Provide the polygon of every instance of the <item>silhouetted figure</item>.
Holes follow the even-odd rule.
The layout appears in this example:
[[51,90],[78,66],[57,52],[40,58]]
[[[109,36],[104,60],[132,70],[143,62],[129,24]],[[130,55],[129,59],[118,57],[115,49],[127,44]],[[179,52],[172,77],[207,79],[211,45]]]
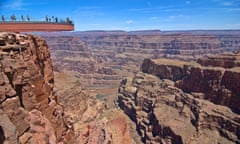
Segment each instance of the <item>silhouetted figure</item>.
[[21,14],[21,20],[24,21],[25,21],[24,18],[23,14],[22,16]]
[[68,16],[66,19],[66,21],[68,24],[72,24],[72,22],[69,18]]
[[15,20],[14,19],[14,16],[12,14],[11,16],[11,21]]
[[5,22],[5,18],[4,15],[1,16],[3,22],[4,20]]
[[55,17],[55,22],[58,23],[58,19],[59,18]]
[[27,16],[27,21],[30,21],[30,19],[28,15]]
[[16,16],[14,15],[12,15],[11,18],[12,21],[16,21]]
[[48,16],[45,17],[46,21],[47,23],[48,21]]
[[67,16],[66,21],[68,24],[70,21],[70,20]]

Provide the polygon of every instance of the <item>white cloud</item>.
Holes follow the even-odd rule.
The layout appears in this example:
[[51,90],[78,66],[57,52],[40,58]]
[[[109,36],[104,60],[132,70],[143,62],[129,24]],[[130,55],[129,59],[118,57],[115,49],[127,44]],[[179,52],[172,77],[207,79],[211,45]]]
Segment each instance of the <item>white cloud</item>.
[[78,9],[85,10],[95,10],[102,9],[104,7],[96,6],[81,6],[83,7],[78,7]]
[[166,12],[171,11],[176,9],[175,6],[167,6],[165,7],[153,7],[139,8],[128,9],[129,12],[134,12],[149,13],[153,13],[165,11]]
[[12,1],[11,1],[7,3],[3,3],[1,7],[3,9],[18,10],[25,10],[25,6],[29,4],[25,3],[21,0],[14,0]]
[[224,26],[231,28],[238,28],[239,29],[240,27],[240,23],[237,23],[233,24],[227,24]]
[[149,0],[147,3],[148,7],[151,7],[152,5],[152,4]]
[[211,0],[214,2],[224,6],[231,6],[238,5],[240,2],[240,0]]
[[158,20],[160,18],[158,17],[150,17],[151,20]]
[[74,13],[75,17],[80,17],[78,16],[82,17],[91,18],[102,16],[105,14],[102,12],[102,7],[94,6],[89,6],[87,7],[79,7],[76,9],[75,9]]
[[232,11],[236,12],[240,12],[240,8],[229,8],[224,10],[226,11],[230,12],[228,11],[232,12]]
[[132,24],[133,22],[133,20],[128,20],[124,22],[127,24]]
[[176,15],[168,16],[170,17],[168,18],[172,20],[180,18],[185,18],[186,16],[181,14],[180,15]]
[[185,4],[190,4],[192,2],[190,1],[185,1]]
[[225,6],[230,6],[234,4],[231,2],[223,2],[224,7]]

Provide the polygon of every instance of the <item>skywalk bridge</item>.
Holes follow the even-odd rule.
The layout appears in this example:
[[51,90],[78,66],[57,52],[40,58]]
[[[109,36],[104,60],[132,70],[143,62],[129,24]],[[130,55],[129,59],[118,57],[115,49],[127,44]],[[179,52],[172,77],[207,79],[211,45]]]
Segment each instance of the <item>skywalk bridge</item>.
[[60,31],[73,31],[74,29],[74,25],[72,21],[68,18],[65,20],[58,19],[57,17],[47,17],[46,16],[45,21],[33,20],[33,21],[27,16],[25,19],[22,15],[18,20],[13,14],[10,18],[6,19],[3,15],[0,18],[0,32],[35,32],[39,31],[43,32]]

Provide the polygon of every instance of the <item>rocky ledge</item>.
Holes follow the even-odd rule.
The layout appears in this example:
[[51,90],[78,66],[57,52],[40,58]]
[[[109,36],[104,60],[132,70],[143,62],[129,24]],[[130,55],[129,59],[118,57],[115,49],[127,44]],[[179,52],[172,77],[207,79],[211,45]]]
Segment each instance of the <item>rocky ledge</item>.
[[40,38],[30,35],[26,35],[11,33],[0,33],[0,143],[35,143],[33,144],[42,143],[48,143],[52,144],[61,143],[68,143],[72,136],[72,125],[64,116],[63,107],[58,102],[55,95],[53,95],[54,79],[53,77],[52,64],[49,51],[46,42]]
[[[210,143],[223,143],[240,143],[240,118],[239,114],[240,110],[239,104],[240,88],[240,69],[238,63],[240,54],[220,55],[224,59],[214,58],[213,57],[197,61],[200,63],[161,59],[157,60],[145,59],[141,68],[141,72],[138,72],[133,79],[126,79],[122,81],[119,90],[118,100],[120,108],[136,123],[138,131],[144,143]],[[220,61],[219,63],[210,63],[212,59]],[[229,61],[232,61],[231,66],[228,66]]]

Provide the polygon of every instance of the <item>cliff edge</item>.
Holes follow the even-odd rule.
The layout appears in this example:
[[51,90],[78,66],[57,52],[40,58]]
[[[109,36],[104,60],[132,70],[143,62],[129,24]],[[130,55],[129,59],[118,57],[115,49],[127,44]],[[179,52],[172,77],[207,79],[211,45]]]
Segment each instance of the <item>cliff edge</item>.
[[150,59],[145,59],[139,72],[131,79],[126,79],[122,81],[119,90],[118,100],[120,108],[137,124],[137,130],[141,137],[144,143],[177,143],[181,144],[200,143],[209,144],[240,143],[240,118],[239,114],[240,90],[239,92],[240,83],[239,52],[238,54],[222,55],[215,57],[211,57],[204,59],[199,59],[198,63],[163,59],[154,60]]
[[71,138],[72,132],[72,125],[64,117],[63,107],[58,102],[55,95],[53,95],[54,80],[50,55],[46,41],[36,36],[11,33],[0,33],[0,118],[0,143],[48,143],[53,144],[60,143],[68,143]]

